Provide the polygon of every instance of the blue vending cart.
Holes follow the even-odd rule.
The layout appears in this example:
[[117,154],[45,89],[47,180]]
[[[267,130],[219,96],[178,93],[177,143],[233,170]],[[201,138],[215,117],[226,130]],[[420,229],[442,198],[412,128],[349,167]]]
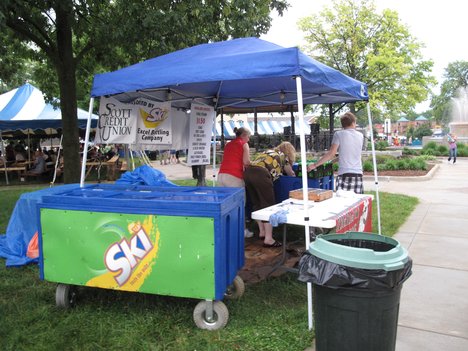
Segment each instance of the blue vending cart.
[[225,298],[238,298],[243,294],[245,287],[243,281],[237,274],[244,264],[244,190],[235,188],[171,187],[129,186],[102,184],[86,186],[44,196],[39,204],[40,216],[40,274],[42,279],[59,283],[56,292],[56,302],[58,306],[67,307],[74,303],[76,286],[82,286],[202,299],[194,311],[194,321],[199,328],[214,330],[225,326],[229,316],[227,308],[221,300]]

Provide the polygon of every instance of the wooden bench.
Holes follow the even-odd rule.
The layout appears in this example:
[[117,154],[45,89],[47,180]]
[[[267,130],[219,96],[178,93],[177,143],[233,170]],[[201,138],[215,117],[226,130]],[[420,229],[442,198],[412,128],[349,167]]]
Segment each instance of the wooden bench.
[[115,155],[110,159],[106,161],[107,160],[99,161],[96,160],[92,161],[87,161],[86,164],[87,169],[86,176],[87,177],[88,177],[94,167],[97,167],[98,173],[98,178],[100,178],[100,170],[103,166],[107,167],[107,176],[108,180],[115,180],[115,175],[118,162],[119,158],[119,155]]
[[8,172],[6,173],[13,172],[17,172],[18,178],[19,179],[20,179],[22,175],[26,170],[26,166],[11,166],[7,167],[1,167],[1,170],[3,173]]

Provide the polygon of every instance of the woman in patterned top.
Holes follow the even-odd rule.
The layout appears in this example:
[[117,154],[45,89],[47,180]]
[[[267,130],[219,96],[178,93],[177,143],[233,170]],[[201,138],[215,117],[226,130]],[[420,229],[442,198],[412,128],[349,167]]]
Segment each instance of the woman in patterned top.
[[[282,142],[279,146],[272,150],[268,150],[258,155],[244,171],[244,178],[247,190],[252,202],[252,210],[255,211],[271,206],[275,204],[275,198],[273,182],[278,179],[280,175],[284,173],[291,176],[295,175],[291,165],[295,162],[296,152],[294,146],[288,142]],[[272,235],[273,229],[270,223],[257,220],[259,231],[259,235],[264,241],[263,247],[280,247],[281,243],[273,239]]]

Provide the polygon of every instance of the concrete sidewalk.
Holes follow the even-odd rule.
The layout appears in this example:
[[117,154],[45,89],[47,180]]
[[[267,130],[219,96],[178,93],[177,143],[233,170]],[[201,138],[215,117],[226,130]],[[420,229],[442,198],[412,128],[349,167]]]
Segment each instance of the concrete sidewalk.
[[[400,230],[394,237],[408,249],[413,262],[413,274],[403,286],[401,298],[397,344],[397,351],[433,350],[460,351],[468,350],[468,179],[468,160],[459,159],[455,165],[444,159],[431,179],[426,181],[379,181],[379,191],[403,194],[419,198],[420,203]],[[365,190],[375,190],[374,181],[365,181]]]
[[[455,165],[444,159],[432,176],[420,181],[387,178],[379,179],[379,191],[383,192],[398,193],[419,198],[420,203],[400,230],[394,237],[408,249],[413,262],[413,274],[404,285],[402,290],[397,341],[397,351],[430,351],[434,350],[457,351],[468,351],[468,160],[459,158]],[[182,164],[162,166],[158,164],[153,165],[164,172],[169,180],[191,178],[191,168]],[[375,190],[374,181],[367,178],[365,182],[365,190]],[[211,181],[214,173],[211,166],[207,168],[206,180]]]

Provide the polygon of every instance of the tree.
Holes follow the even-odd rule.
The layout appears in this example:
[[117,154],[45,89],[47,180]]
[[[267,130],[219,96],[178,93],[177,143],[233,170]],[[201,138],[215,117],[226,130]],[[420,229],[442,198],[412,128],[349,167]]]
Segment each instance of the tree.
[[[411,35],[407,27],[401,23],[396,12],[387,9],[378,14],[372,0],[355,1],[351,0],[332,0],[332,7],[325,8],[320,14],[307,17],[299,20],[299,27],[305,33],[308,44],[305,49],[311,56],[315,56],[318,60],[368,85],[370,105],[374,113],[396,119],[401,113],[405,113],[414,108],[417,103],[424,101],[427,97],[431,87],[436,83],[435,78],[429,74],[434,63],[430,60],[423,60],[421,52],[422,44],[418,43]],[[358,110],[363,107],[363,103],[350,106],[352,110]],[[364,119],[359,117],[361,123],[365,123]]]
[[419,138],[417,139],[422,140],[423,136],[431,136],[433,133],[431,129],[429,124],[422,124],[414,130],[413,135],[414,138]]
[[433,97],[431,103],[434,113],[434,117],[437,123],[447,126],[450,121],[451,109],[451,100],[456,97],[457,93],[460,89],[467,89],[468,85],[468,61],[456,61],[449,64],[445,70],[444,76],[444,80],[441,86],[440,94]]
[[5,30],[0,32],[0,67],[3,67],[0,71],[0,93],[4,93],[21,85],[27,80],[32,80],[33,64],[29,58],[27,46],[10,32],[6,27]]
[[281,14],[287,7],[286,0],[215,0],[207,2],[192,0],[141,0],[135,1],[113,0],[4,0],[0,3],[0,26],[10,37],[17,37],[27,48],[28,54],[40,63],[35,71],[35,77],[40,83],[41,89],[46,92],[49,99],[59,95],[62,113],[65,183],[78,182],[80,173],[80,163],[77,122],[77,100],[83,101],[91,85],[93,74],[109,70],[113,70],[153,56],[159,55],[188,46],[231,37],[258,36],[268,30],[271,23],[270,12],[275,9]]

